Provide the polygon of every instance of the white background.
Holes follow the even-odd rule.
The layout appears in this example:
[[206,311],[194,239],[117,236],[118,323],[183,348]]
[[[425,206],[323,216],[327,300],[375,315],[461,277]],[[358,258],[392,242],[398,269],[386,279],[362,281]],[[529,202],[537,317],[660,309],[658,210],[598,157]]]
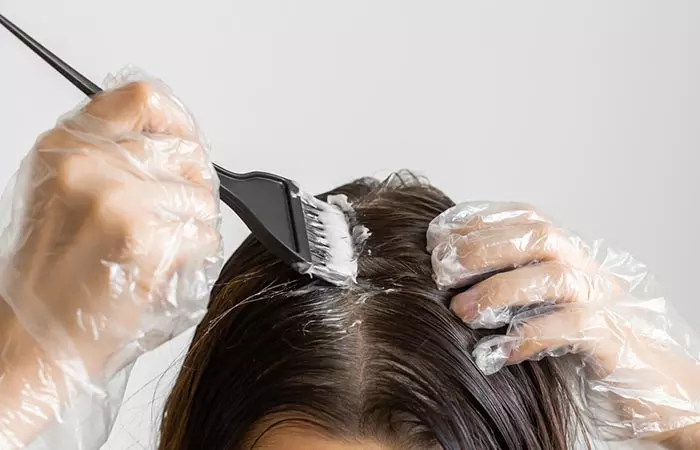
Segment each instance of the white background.
[[[427,176],[456,199],[525,199],[587,236],[605,237],[649,264],[685,316],[698,328],[700,301],[697,291],[700,218],[696,211],[700,189],[700,85],[700,4],[696,1],[460,1],[358,0],[346,1],[126,0],[109,2],[90,0],[0,0],[0,11],[99,84],[107,73],[130,63],[166,80],[192,109],[212,141],[215,160],[235,171],[267,170],[295,179],[309,192],[325,190],[359,176],[382,175],[399,168],[411,168]],[[6,32],[0,30],[0,130],[2,134],[1,180],[7,181],[39,132],[51,127],[57,116],[80,102],[83,96]],[[190,335],[142,359],[135,371],[123,410],[107,449],[152,448],[161,401]],[[223,225],[229,253],[244,235],[244,228],[229,214]]]

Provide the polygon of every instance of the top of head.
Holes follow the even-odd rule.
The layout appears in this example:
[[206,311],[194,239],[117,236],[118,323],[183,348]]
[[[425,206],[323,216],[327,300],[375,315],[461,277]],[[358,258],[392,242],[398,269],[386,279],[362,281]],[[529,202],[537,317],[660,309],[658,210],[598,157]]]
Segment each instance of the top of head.
[[509,367],[486,378],[475,365],[469,351],[481,334],[467,327],[449,311],[450,293],[435,288],[425,234],[430,221],[453,204],[445,195],[404,172],[383,183],[366,179],[337,188],[331,194],[345,194],[352,203],[357,223],[366,226],[371,232],[359,256],[357,283],[350,289],[334,286],[296,273],[263,249],[252,237],[246,240],[228,261],[214,290],[209,310],[198,330],[165,410],[161,444],[163,450],[198,448],[230,450],[264,448],[279,423],[298,423],[345,442],[374,442],[388,448],[565,449],[576,431],[577,420],[565,382],[564,361],[546,360]]

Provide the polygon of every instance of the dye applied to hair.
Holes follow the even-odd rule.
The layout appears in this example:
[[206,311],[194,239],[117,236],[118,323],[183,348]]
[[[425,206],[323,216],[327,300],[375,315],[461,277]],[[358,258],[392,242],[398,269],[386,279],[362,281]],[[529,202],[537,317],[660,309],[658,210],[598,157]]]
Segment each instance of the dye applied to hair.
[[475,363],[470,351],[483,334],[468,327],[448,309],[452,294],[435,286],[426,237],[429,222],[454,203],[438,190],[404,173],[383,184],[375,180],[361,180],[336,189],[327,200],[339,220],[350,222],[345,257],[352,256],[353,265],[344,266],[351,288],[300,275],[264,249],[253,237],[246,240],[228,260],[212,293],[207,315],[199,326],[165,409],[159,450],[264,450],[269,442],[286,429],[314,431],[333,442],[344,442],[357,449],[363,443],[377,443],[382,450],[453,450],[474,449],[567,450],[573,447],[579,418],[568,385],[568,367],[564,358],[511,365],[486,378]]
[[323,232],[329,251],[323,264],[311,265],[305,268],[301,268],[300,272],[309,274],[314,277],[318,277],[337,285],[348,287],[356,283],[358,269],[357,258],[362,245],[369,235],[367,228],[361,225],[352,225],[354,218],[354,212],[351,204],[345,195],[328,195],[326,202],[317,202],[317,206],[321,208],[322,220],[324,224]]

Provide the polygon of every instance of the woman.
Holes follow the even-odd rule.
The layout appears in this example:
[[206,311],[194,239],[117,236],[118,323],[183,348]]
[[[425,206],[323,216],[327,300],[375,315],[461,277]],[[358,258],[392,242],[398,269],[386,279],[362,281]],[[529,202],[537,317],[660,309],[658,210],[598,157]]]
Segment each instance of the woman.
[[429,254],[426,250],[426,232],[429,222],[454,204],[443,194],[403,173],[382,184],[368,178],[343,186],[331,193],[346,195],[354,208],[355,222],[368,228],[370,235],[359,250],[357,284],[346,289],[296,274],[264,250],[253,238],[244,242],[226,264],[215,289],[207,313],[196,334],[165,410],[160,449],[167,450],[196,448],[245,449],[257,448],[312,449],[384,448],[389,449],[501,449],[567,449],[580,425],[566,381],[566,362],[550,360],[513,366],[487,378],[476,366],[470,352],[479,338],[487,334],[473,331],[448,310],[451,292],[437,289],[433,281]]
[[[673,373],[670,389],[678,382],[678,373],[647,365],[656,352],[638,348],[618,335],[604,336],[605,330],[624,327],[618,322],[608,327],[598,319],[617,320],[614,308],[596,304],[597,315],[571,317],[584,309],[573,305],[598,301],[592,296],[612,292],[606,282],[567,268],[584,267],[574,259],[584,248],[575,248],[547,221],[524,205],[471,203],[456,206],[442,193],[404,172],[382,183],[367,178],[341,187],[329,194],[347,196],[354,209],[353,221],[368,228],[370,236],[360,244],[357,284],[347,289],[299,276],[270,255],[253,239],[248,239],[227,262],[213,293],[207,314],[199,327],[165,410],[160,446],[162,450],[199,448],[248,449],[554,449],[586,448],[589,419],[597,432],[646,434],[643,429],[669,427],[639,394],[635,401],[617,400],[621,411],[616,422],[602,416],[594,394],[586,396],[591,415],[580,404],[582,392],[573,384],[583,361],[587,368],[612,372],[634,357],[641,371],[653,372],[657,390]],[[470,284],[484,273],[537,261],[543,262],[490,277],[458,296],[435,286],[425,233],[434,218],[429,234],[438,282],[451,286]],[[611,398],[625,391],[609,374],[606,381],[588,384]],[[591,359],[576,357],[519,362],[565,351],[585,352]],[[503,322],[524,323],[509,330],[474,330],[475,325],[498,326]],[[507,338],[524,337],[505,360],[493,357],[510,349]],[[498,304],[529,308],[510,319]],[[545,312],[536,308],[541,297],[561,304]],[[466,244],[465,234],[474,248],[460,248],[458,264],[449,247]],[[504,363],[512,364],[487,377],[484,372]],[[681,403],[684,394],[666,396]],[[458,234],[444,232],[457,223]],[[482,362],[471,358],[474,347]],[[622,306],[618,314],[634,308]],[[539,297],[544,285],[549,292]]]
[[[674,338],[663,299],[654,295],[643,267],[627,256],[582,243],[530,208],[512,204],[476,203],[455,205],[439,191],[404,175],[382,184],[362,179],[333,192],[347,195],[355,210],[350,220],[369,229],[368,239],[358,243],[358,283],[343,289],[298,275],[277,261],[252,239],[246,240],[225,266],[165,409],[160,442],[161,449],[322,449],[387,448],[567,449],[586,444],[589,424],[609,437],[646,439],[678,450],[698,447],[698,363],[688,339]],[[132,358],[196,321],[219,263],[215,184],[192,119],[162,84],[140,82],[107,92],[42,136],[20,174],[25,182],[41,181],[15,196],[21,206],[4,235],[3,300],[4,344],[0,383],[0,448],[20,448],[31,440],[36,448],[55,448],[57,435],[63,448],[95,448],[108,432]]]

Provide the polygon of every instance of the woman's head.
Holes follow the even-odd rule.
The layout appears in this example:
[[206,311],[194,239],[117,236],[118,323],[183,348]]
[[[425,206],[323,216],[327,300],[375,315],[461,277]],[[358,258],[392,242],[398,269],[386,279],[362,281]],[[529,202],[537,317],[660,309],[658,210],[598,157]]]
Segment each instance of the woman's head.
[[509,367],[487,378],[475,365],[469,351],[482,334],[465,326],[448,308],[451,293],[435,288],[425,236],[429,221],[454,204],[442,193],[404,172],[383,183],[366,178],[340,187],[331,194],[346,194],[356,211],[354,220],[371,232],[360,253],[357,285],[347,290],[299,275],[279,262],[252,238],[247,239],[229,260],[212,295],[208,313],[198,329],[165,410],[161,439],[161,450],[179,450],[199,448],[229,450],[264,448],[289,449],[335,448],[426,449],[567,449],[579,424],[565,381],[564,363],[548,360]]

